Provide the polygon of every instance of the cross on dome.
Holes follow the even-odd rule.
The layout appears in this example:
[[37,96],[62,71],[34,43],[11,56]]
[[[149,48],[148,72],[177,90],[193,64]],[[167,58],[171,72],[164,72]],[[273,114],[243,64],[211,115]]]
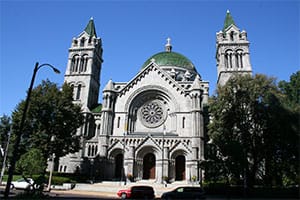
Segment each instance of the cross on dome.
[[167,45],[172,45],[170,43],[171,39],[169,36],[167,39]]
[[165,46],[165,51],[167,52],[171,52],[172,48],[171,42],[171,38],[169,36],[167,39],[167,44]]

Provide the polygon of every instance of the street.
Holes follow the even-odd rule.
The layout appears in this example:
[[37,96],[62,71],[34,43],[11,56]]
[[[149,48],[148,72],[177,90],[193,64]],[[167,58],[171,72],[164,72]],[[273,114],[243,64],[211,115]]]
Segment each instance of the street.
[[[115,194],[110,192],[92,191],[69,190],[53,190],[50,192],[45,192],[46,195],[48,195],[49,199],[68,199],[81,200],[79,199],[86,200],[112,200],[121,199]],[[208,196],[207,195],[206,200],[232,200],[253,199],[251,198],[232,198],[220,197],[212,196]],[[9,196],[11,200],[12,199],[18,194],[19,194],[25,191],[21,190],[12,190]],[[0,187],[0,199],[3,199],[4,195],[4,191],[5,189],[4,187]],[[268,200],[297,200],[295,199],[291,199],[281,198],[283,199],[277,198],[268,198]],[[265,200],[262,198],[255,198],[255,200]],[[161,199],[157,197],[156,200],[157,200]]]

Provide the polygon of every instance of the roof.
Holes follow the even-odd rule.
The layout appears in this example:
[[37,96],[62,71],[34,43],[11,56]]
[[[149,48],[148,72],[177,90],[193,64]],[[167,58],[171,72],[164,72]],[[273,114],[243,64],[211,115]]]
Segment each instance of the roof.
[[224,23],[223,32],[231,25],[235,25],[235,23],[232,16],[231,15],[229,10],[227,10],[226,17]]
[[181,67],[189,70],[193,70],[196,71],[195,67],[191,61],[187,58],[181,54],[175,52],[171,52],[165,51],[166,52],[161,52],[156,54],[152,56],[143,64],[142,68],[146,68],[145,67],[150,64],[150,63],[154,58],[154,62],[159,66],[172,66]]
[[95,108],[92,109],[92,113],[100,113],[102,110],[102,104],[98,104]]
[[84,31],[92,37],[94,36],[97,37],[96,32],[96,31],[95,27],[94,22],[92,17],[89,21],[89,22],[86,27]]

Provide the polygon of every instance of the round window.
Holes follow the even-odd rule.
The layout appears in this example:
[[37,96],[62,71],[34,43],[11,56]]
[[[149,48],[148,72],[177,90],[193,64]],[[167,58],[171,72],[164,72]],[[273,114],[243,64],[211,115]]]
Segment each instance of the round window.
[[164,122],[165,118],[165,114],[164,107],[162,103],[158,101],[150,101],[141,106],[140,111],[139,109],[139,114],[141,122],[147,127],[154,128],[159,126]]

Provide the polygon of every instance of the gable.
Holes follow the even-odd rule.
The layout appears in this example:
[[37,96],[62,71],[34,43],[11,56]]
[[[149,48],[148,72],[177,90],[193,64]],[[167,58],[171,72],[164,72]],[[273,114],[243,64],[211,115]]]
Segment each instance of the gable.
[[149,79],[145,81],[149,84],[146,85],[152,84],[153,85],[159,85],[163,83],[167,83],[173,88],[180,94],[184,94],[185,90],[167,73],[163,70],[156,64],[154,60],[152,60],[150,64],[142,70],[130,81],[128,83],[124,88],[120,91],[119,96],[122,96],[126,94],[130,89],[134,87],[134,85],[138,85],[139,83],[145,79],[149,78]]

